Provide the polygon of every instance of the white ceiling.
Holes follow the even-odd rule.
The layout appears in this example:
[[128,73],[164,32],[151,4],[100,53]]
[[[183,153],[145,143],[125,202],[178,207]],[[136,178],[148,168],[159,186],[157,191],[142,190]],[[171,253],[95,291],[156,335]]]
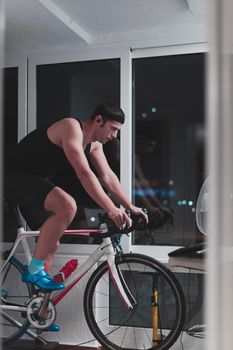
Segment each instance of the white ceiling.
[[172,41],[177,42],[202,42],[206,41],[206,0],[5,0],[6,33],[5,37],[6,49],[6,54],[31,54],[35,52],[70,51],[82,48],[104,45],[129,45],[133,47],[142,47],[163,45]]

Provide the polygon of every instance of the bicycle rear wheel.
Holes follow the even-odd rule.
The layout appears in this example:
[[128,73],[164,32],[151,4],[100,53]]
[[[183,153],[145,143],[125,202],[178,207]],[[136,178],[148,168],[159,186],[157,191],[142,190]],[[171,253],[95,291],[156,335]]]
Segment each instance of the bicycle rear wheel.
[[2,309],[3,305],[7,306],[12,305],[25,306],[25,305],[29,298],[33,295],[33,291],[31,285],[22,282],[21,277],[24,267],[19,260],[14,257],[12,257],[1,273],[1,297],[0,330],[1,340],[2,344],[8,346],[12,344],[20,338],[26,332],[30,325],[30,322],[28,321],[26,312],[18,311],[7,309]]
[[124,279],[129,289],[137,303],[132,310],[128,310],[119,295],[117,288],[111,280],[109,273],[108,266],[106,262],[100,265],[90,278],[85,291],[84,300],[84,308],[86,320],[91,331],[98,341],[106,348],[112,350],[137,350],[141,349],[166,350],[172,346],[179,336],[183,328],[185,317],[185,301],[183,292],[178,282],[173,273],[162,264],[156,260],[140,254],[126,254],[116,258],[116,264]]

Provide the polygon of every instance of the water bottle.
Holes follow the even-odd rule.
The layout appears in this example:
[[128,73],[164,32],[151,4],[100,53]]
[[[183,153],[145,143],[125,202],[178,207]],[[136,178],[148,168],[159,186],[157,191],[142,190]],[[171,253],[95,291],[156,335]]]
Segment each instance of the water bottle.
[[77,268],[78,264],[78,260],[76,259],[72,259],[66,263],[53,278],[57,283],[61,283],[62,282],[70,276],[73,271]]

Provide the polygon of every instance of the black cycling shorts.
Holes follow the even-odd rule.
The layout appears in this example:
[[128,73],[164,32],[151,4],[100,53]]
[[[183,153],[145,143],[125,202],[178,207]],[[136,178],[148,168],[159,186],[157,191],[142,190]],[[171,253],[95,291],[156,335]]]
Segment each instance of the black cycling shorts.
[[27,172],[22,170],[8,169],[6,172],[4,181],[5,187],[5,191],[6,199],[12,201],[20,206],[25,206],[29,208],[36,209],[44,209],[44,203],[47,195],[56,185],[47,179],[32,173]]
[[47,195],[53,188],[57,186],[61,188],[75,199],[79,207],[94,208],[98,208],[97,204],[91,199],[82,186],[73,170],[58,173],[50,179],[44,178],[35,174],[26,172],[26,171],[17,169],[17,170],[11,168],[6,171],[4,178],[4,198],[8,201],[18,205],[22,214],[31,230],[38,230],[42,225],[46,219],[53,214],[44,209],[44,203]]
[[31,173],[22,170],[10,168],[5,172],[4,179],[4,198],[8,201],[18,205],[27,223],[31,229],[36,230],[40,228],[43,223],[51,214],[51,213],[44,209],[44,203],[47,195],[56,185],[47,179]]

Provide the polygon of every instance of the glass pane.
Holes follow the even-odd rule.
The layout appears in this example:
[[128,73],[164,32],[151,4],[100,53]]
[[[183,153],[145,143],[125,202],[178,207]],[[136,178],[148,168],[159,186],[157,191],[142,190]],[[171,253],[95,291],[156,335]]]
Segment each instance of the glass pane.
[[162,245],[186,245],[201,241],[203,237],[197,228],[195,218],[195,207],[199,191],[204,180],[204,54],[188,54],[180,55],[134,59],[133,63],[134,133],[134,182],[133,195],[136,205],[148,208],[150,222],[148,232],[135,232],[133,244]]
[[[47,125],[62,118],[71,116],[83,120],[89,119],[95,107],[103,101],[108,99],[112,99],[120,104],[120,59],[102,60],[66,63],[42,65],[37,66],[37,123],[38,127]],[[71,227],[73,228],[96,227],[100,210],[92,199],[85,193],[74,172],[65,172],[56,175],[52,180],[73,196],[77,200],[78,206],[78,213]],[[115,144],[108,142],[104,147],[105,154],[111,167],[119,177],[120,170],[119,165],[120,154],[119,141],[118,139]],[[74,237],[62,238],[62,243],[87,243],[87,237],[80,238]]]
[[[3,84],[4,90],[4,103],[3,107],[4,109],[3,113],[4,117],[4,156],[6,156],[10,151],[17,143],[18,127],[18,67],[14,67],[10,68],[4,68],[4,80]],[[4,202],[4,213],[3,217],[4,221],[4,232],[3,237],[4,241],[9,242],[14,240],[16,236],[16,223],[14,213],[10,204]]]

